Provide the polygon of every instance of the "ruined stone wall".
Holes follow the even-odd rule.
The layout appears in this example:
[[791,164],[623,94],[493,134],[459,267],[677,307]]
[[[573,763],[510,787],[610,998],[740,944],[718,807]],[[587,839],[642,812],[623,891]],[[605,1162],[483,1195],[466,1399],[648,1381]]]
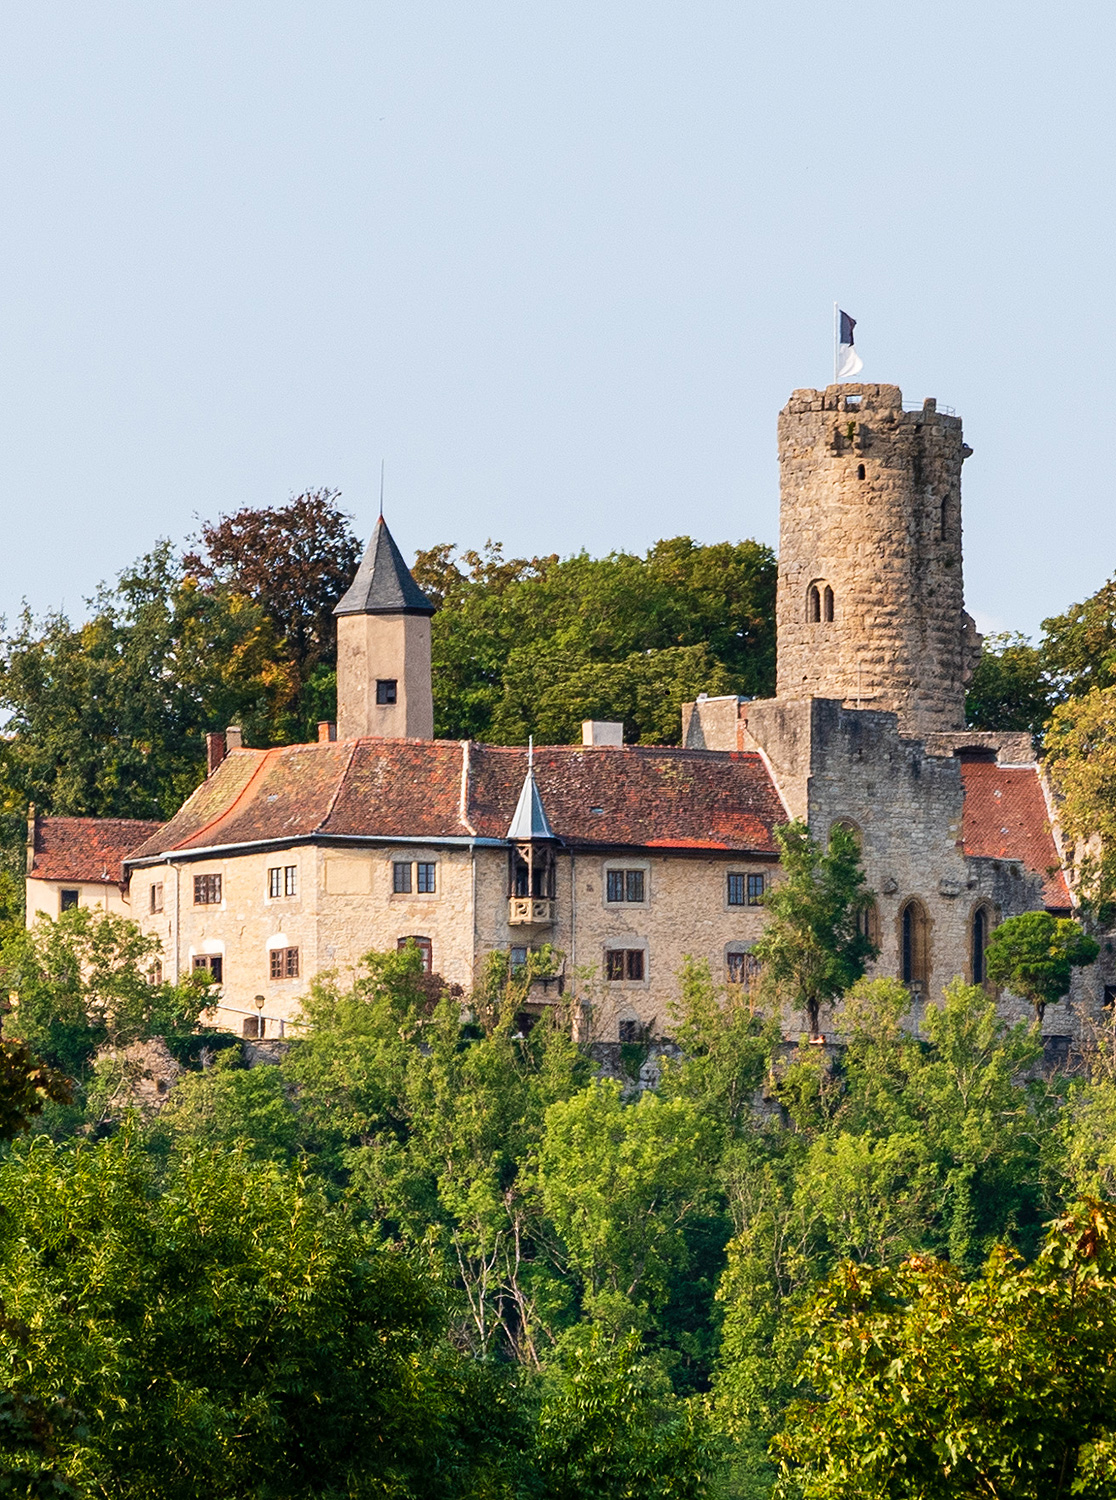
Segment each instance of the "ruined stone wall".
[[[825,840],[835,822],[853,825],[860,839],[867,883],[877,896],[879,956],[869,975],[902,977],[902,909],[914,897],[927,915],[927,980],[913,1007],[912,1022],[917,1027],[927,1004],[938,1000],[944,987],[957,976],[972,983],[972,923],[977,907],[985,907],[991,928],[1009,916],[1043,908],[1042,880],[1016,860],[966,857],[961,848],[963,789],[960,764],[943,737],[929,754],[923,741],[902,736],[894,713],[850,709],[833,700],[802,701],[766,700],[741,706],[746,744],[763,747],[795,816],[805,818],[815,838]],[[1043,1031],[1082,1038],[1103,1007],[1104,983],[1111,983],[1111,961],[1102,955],[1102,962],[1076,975],[1069,1000],[1048,1010]],[[1032,1020],[1030,1005],[1011,994],[999,994],[1000,1009],[1007,1020]],[[1001,751],[1005,760],[1022,758],[1023,746],[1006,735]]]
[[823,697],[898,713],[904,733],[920,733],[962,728],[965,682],[979,641],[963,608],[960,476],[966,449],[959,418],[938,412],[932,400],[919,411],[903,412],[901,389],[892,385],[843,385],[795,392],[778,419],[781,511],[777,613],[778,641],[777,690],[779,698]]

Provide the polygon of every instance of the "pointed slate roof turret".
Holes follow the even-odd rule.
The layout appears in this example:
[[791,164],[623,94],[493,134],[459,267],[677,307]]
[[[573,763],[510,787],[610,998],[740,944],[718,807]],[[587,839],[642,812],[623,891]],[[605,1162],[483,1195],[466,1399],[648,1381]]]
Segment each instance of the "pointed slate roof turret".
[[533,744],[529,749],[528,768],[515,811],[505,838],[512,842],[523,842],[554,839],[535,779],[533,767]]
[[334,609],[334,615],[361,614],[408,614],[433,615],[436,608],[417,585],[384,521],[380,516],[352,584]]

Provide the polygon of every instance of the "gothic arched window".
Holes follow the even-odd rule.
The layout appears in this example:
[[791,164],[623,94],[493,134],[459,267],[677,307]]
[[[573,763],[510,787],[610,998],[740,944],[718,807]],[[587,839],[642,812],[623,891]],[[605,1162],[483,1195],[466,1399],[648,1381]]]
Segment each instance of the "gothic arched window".
[[976,985],[984,985],[987,980],[986,959],[985,955],[992,924],[991,919],[991,911],[986,904],[978,904],[972,912],[970,930],[970,962],[972,983]]
[[925,991],[929,976],[929,925],[925,909],[916,897],[905,902],[900,914],[900,953],[902,982],[916,995]]

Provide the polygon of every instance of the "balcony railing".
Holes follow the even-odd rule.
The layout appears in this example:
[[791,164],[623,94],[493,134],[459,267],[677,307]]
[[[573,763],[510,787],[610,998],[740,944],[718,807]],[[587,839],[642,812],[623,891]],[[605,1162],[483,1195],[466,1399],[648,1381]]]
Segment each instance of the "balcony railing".
[[550,898],[518,897],[514,896],[509,899],[509,925],[551,926],[555,920],[555,900]]

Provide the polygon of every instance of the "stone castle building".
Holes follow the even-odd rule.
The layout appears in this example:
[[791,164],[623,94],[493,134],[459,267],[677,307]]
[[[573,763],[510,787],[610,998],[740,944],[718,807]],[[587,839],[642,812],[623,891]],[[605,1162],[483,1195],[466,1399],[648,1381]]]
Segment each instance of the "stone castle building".
[[[238,730],[210,736],[210,775],[165,826],[38,818],[29,827],[28,914],[99,899],[126,909],[162,942],[166,978],[203,966],[220,982],[217,1023],[274,1036],[296,1017],[309,980],[324,970],[352,971],[365,951],[415,942],[429,970],[466,996],[487,953],[500,949],[518,960],[545,943],[560,954],[558,975],[536,988],[535,1005],[572,999],[583,1035],[610,1042],[667,1031],[684,959],[706,960],[717,982],[748,985],[756,979],[751,950],[763,927],[763,894],[779,876],[774,827],[800,816],[822,840],[836,821],[856,828],[876,905],[869,920],[880,951],[873,972],[899,976],[915,997],[915,1018],[954,976],[983,983],[987,936],[1003,917],[1031,909],[1071,912],[1053,807],[1027,736],[966,731],[963,694],[980,642],[963,604],[960,479],[966,448],[959,419],[930,402],[906,411],[895,385],[838,385],[793,394],[778,423],[781,478],[777,697],[763,702],[721,697],[684,705],[681,747],[624,746],[621,726],[586,723],[582,746],[507,748],[433,739],[429,602],[417,587],[381,518],[338,614],[338,725],[321,725],[318,743],[262,750],[242,746]],[[1106,1002],[1104,962],[1078,975],[1070,1001],[1047,1012],[1047,1030],[1067,1039]],[[1023,1015],[1021,1002],[1003,995],[1005,1009]]]

